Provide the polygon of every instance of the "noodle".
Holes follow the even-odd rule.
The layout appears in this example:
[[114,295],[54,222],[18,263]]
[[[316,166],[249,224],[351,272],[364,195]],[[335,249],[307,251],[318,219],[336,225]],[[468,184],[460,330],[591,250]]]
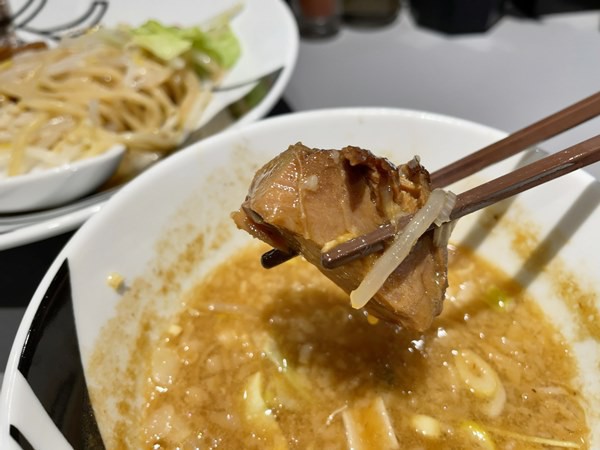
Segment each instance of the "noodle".
[[0,65],[0,176],[15,176],[93,156],[119,143],[127,146],[130,156],[146,152],[164,155],[180,144],[193,129],[211,97],[210,88],[182,58],[167,62],[156,57],[149,51],[128,41],[130,36],[126,29],[113,31],[102,30],[83,36],[63,41],[55,48],[38,51],[22,52]]

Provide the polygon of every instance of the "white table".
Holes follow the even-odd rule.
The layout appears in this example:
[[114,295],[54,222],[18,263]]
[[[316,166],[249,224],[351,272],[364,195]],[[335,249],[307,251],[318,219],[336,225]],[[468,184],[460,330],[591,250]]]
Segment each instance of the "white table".
[[[376,30],[343,29],[339,35],[328,41],[302,41],[297,67],[284,96],[295,111],[330,107],[353,106],[383,106],[415,109],[446,114],[475,121],[509,132],[520,128],[600,90],[600,11],[548,16],[541,21],[505,17],[485,34],[448,36],[417,27],[406,9],[392,26]],[[540,146],[549,151],[556,151],[600,132],[600,117],[551,140]],[[600,179],[600,163],[588,171]]]

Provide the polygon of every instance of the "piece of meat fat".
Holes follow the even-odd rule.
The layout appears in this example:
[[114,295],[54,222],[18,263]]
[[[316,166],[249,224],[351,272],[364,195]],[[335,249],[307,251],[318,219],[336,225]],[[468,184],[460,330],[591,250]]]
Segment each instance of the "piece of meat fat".
[[[238,227],[278,249],[299,252],[325,275],[348,293],[357,287],[380,254],[375,254],[331,270],[325,269],[319,264],[323,247],[366,233],[383,224],[414,212],[423,206],[430,194],[429,175],[416,159],[397,167],[387,160],[357,147],[346,147],[340,150],[325,150],[311,149],[299,143],[292,146],[268,163],[256,173],[242,207],[232,215]],[[401,324],[405,327],[421,331],[429,327],[433,318],[440,313],[447,282],[447,250],[433,244],[433,233],[429,232],[421,237],[404,262],[396,269],[366,306],[368,311],[379,318]]]

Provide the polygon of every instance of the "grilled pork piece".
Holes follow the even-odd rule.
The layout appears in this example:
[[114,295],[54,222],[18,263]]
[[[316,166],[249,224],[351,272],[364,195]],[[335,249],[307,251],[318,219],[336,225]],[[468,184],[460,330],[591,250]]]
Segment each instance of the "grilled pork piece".
[[[237,226],[274,247],[287,252],[295,251],[301,254],[324,274],[348,293],[356,289],[381,253],[354,261],[335,269],[325,269],[320,264],[320,256],[323,249],[371,231],[380,225],[416,211],[424,205],[430,193],[429,173],[415,160],[397,168],[386,159],[376,157],[371,152],[355,147],[346,147],[341,150],[325,150],[311,149],[299,143],[291,147],[257,171],[241,209],[232,215]],[[421,331],[429,327],[434,317],[440,313],[447,282],[447,250],[434,244],[432,231],[421,237],[403,263],[396,269],[366,306],[368,312],[382,319],[400,324],[408,328]]]

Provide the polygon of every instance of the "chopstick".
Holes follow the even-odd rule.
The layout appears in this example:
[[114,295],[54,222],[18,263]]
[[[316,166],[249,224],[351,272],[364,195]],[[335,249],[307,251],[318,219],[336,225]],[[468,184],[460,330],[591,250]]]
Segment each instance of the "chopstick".
[[[546,140],[600,115],[600,91],[581,100],[514,133],[459,160],[431,174],[431,181],[432,187],[443,187],[477,172],[482,169],[516,154],[538,143]],[[261,256],[261,263],[264,268],[272,268],[298,255],[284,252],[276,249],[272,249]]]
[[600,115],[600,91],[571,105],[524,128],[513,133],[506,137],[448,165],[431,174],[431,181],[432,187],[442,187],[467,177],[493,164],[516,154],[534,145],[546,140]]
[[[600,161],[600,134],[559,152],[546,157],[493,180],[466,191],[457,196],[455,205],[450,215],[450,220],[455,220],[500,201],[557,178],[583,167]],[[383,249],[383,243],[394,236],[396,232],[407,224],[412,216],[404,217],[395,224],[388,223],[369,233],[345,242],[322,254],[321,261],[323,267],[330,269],[338,267],[353,260]]]

